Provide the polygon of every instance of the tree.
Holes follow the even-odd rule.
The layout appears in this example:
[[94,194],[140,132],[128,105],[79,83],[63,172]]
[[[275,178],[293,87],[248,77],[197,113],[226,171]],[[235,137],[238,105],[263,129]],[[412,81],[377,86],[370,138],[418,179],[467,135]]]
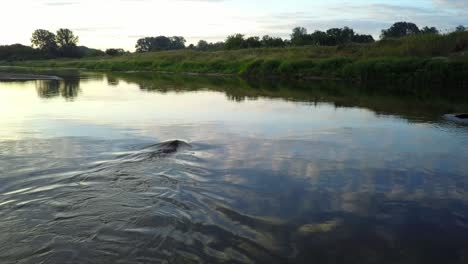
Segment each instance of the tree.
[[77,49],[78,37],[74,35],[72,31],[68,29],[60,29],[57,31],[56,38],[56,42],[59,48],[59,52],[61,56],[68,57],[78,57],[79,53]]
[[178,36],[174,36],[170,38],[169,38],[171,43],[169,49],[173,50],[184,49],[185,47],[186,39],[184,37]]
[[439,30],[435,27],[428,27],[426,26],[420,30],[420,33],[425,34],[439,34]]
[[79,40],[78,36],[75,36],[73,32],[71,30],[67,29],[60,29],[57,31],[56,38],[56,42],[59,48],[59,52],[61,56],[68,57],[78,57],[81,55],[80,54],[77,47],[78,40]]
[[225,49],[225,43],[223,42],[217,42],[215,43],[210,43],[209,50],[217,51]]
[[225,48],[229,50],[237,49],[241,49],[246,47],[246,43],[243,34],[236,34],[228,36],[225,42]]
[[144,37],[146,38],[142,38],[138,39],[135,48],[136,48],[136,52],[147,52],[151,51],[152,43],[153,38],[149,37]]
[[32,46],[35,47],[39,48],[40,50],[50,54],[55,54],[57,51],[56,36],[51,32],[46,30],[40,29],[38,29],[33,32],[31,40]]
[[125,50],[121,49],[116,49],[110,48],[112,49],[108,49],[104,52],[108,55],[111,56],[117,56],[125,54]]
[[371,43],[375,42],[375,41],[372,35],[363,35],[357,34],[353,36],[352,41],[352,42],[357,43]]
[[171,37],[169,38],[165,36],[160,36],[156,37],[147,37],[139,39],[135,47],[137,52],[149,52],[169,50],[184,49],[186,41],[185,38],[178,36]]
[[263,45],[262,44],[259,37],[250,37],[245,40],[245,44],[246,48],[259,48]]
[[262,37],[261,43],[263,47],[285,47],[285,43],[283,39],[281,38],[276,37],[272,37],[268,35],[266,35]]
[[415,34],[420,33],[420,31],[416,24],[408,22],[398,22],[394,24],[388,29],[384,30],[382,30],[381,38],[384,39],[395,38],[399,38]]
[[460,25],[456,27],[455,31],[458,32],[463,32],[467,30],[465,26],[461,25]]
[[57,32],[56,39],[57,45],[61,48],[77,47],[75,46],[77,45],[79,40],[78,36],[75,36],[73,32],[71,30],[67,29],[59,29]]
[[44,58],[44,54],[40,54],[42,53],[40,51],[29,46],[25,46],[20,44],[14,44],[12,45],[0,46],[0,60],[13,61],[24,60],[28,60]]
[[196,45],[197,50],[203,51],[207,51],[209,48],[209,44],[208,42],[204,40],[200,40],[197,45],[197,47]]
[[355,35],[354,30],[349,28],[350,27],[345,27],[343,28],[334,28],[327,30],[327,34],[329,38],[328,44],[330,45],[334,45],[350,43],[351,42],[354,35]]
[[291,35],[291,41],[292,45],[298,46],[305,45],[307,41],[307,35],[308,37],[307,31],[308,30],[302,27],[297,27],[293,29],[293,33]]
[[311,43],[315,45],[330,45],[330,43],[334,40],[330,40],[330,39],[327,33],[322,31],[316,30],[314,33],[310,34]]
[[152,39],[150,51],[158,51],[169,50],[171,47],[173,43],[172,43],[171,39],[165,36],[159,36]]

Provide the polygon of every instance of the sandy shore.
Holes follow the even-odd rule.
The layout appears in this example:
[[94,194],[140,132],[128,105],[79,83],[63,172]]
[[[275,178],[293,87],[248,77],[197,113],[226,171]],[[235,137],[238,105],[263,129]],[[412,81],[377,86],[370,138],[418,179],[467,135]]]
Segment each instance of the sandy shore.
[[40,75],[30,74],[28,74],[6,73],[0,72],[0,81],[9,81],[24,80],[22,81],[29,80],[62,80],[62,78],[55,76]]

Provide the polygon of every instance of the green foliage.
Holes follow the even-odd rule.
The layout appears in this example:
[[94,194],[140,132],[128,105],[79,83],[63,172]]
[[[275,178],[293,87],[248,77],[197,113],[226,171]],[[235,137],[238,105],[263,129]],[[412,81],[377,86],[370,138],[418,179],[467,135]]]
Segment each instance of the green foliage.
[[163,36],[156,37],[147,37],[139,39],[135,47],[137,52],[151,52],[158,51],[173,50],[184,49],[186,41],[184,37],[178,36],[169,37]]
[[[82,57],[84,53],[88,52],[88,48],[82,47],[81,49],[77,47],[78,39],[71,30],[67,29],[59,29],[55,35],[51,32],[43,29],[39,29],[34,31],[31,38],[31,42],[33,47],[37,47],[41,52],[43,54],[42,58],[58,57]],[[97,52],[92,52],[95,54]]]
[[33,47],[37,47],[39,49],[44,52],[52,55],[57,53],[58,47],[58,46],[56,42],[56,35],[51,32],[46,30],[40,29],[38,29],[33,32],[31,40]]
[[364,35],[356,34],[353,29],[346,27],[342,28],[333,28],[329,29],[325,32],[321,31],[316,31],[311,34],[307,34],[307,30],[303,28],[297,28],[293,29],[293,33],[291,36],[291,44],[295,46],[313,45],[328,46],[334,46],[352,43],[370,43],[374,42],[374,38],[370,35]]
[[306,29],[302,27],[297,27],[295,28],[294,28],[292,33],[291,36],[291,44],[295,46],[302,46],[307,44],[309,36],[307,33],[307,29]]
[[[350,79],[365,82],[380,80],[400,82],[441,83],[455,82],[468,83],[468,57],[465,53],[468,49],[468,32],[455,32],[447,35],[431,34],[417,34],[397,39],[387,39],[379,42],[363,44],[347,43],[337,46],[313,46],[277,48],[261,48],[206,52],[185,49],[181,50],[129,54],[125,56],[121,56],[98,58],[84,58],[80,60],[60,60],[19,62],[15,64],[25,66],[58,67],[75,67],[93,70],[186,72],[199,73],[226,74],[243,75],[253,77],[261,77],[276,76],[284,78],[308,78],[313,77]],[[201,43],[197,47],[201,49],[210,43]]]
[[262,42],[261,42],[259,37],[250,37],[245,40],[245,46],[248,48],[260,48],[262,46]]
[[268,35],[266,35],[262,37],[261,44],[262,47],[269,47],[267,48],[276,47],[285,47],[286,45],[285,41],[281,38],[276,37],[272,37]]
[[104,52],[108,55],[111,56],[120,56],[125,54],[126,53],[125,50],[121,49],[108,49]]
[[77,35],[76,37],[73,32],[71,30],[67,29],[59,29],[57,32],[56,37],[56,41],[59,48],[66,49],[72,47],[76,47],[78,43],[79,39]]
[[225,42],[225,47],[227,50],[231,50],[247,48],[248,47],[243,34],[236,34],[228,36]]
[[422,28],[420,32],[424,34],[439,34],[439,30],[435,27],[430,27],[424,26],[426,27]]
[[42,52],[38,50],[28,46],[26,46],[19,44],[16,44],[12,45],[0,46],[0,61],[15,61],[32,60],[41,58],[45,58]]
[[420,32],[420,31],[416,24],[412,23],[404,22],[397,22],[392,25],[389,29],[382,30],[381,37],[382,39],[395,38],[399,38],[415,34]]
[[196,48],[201,51],[207,51],[209,48],[209,44],[208,42],[204,40],[200,40],[197,45]]

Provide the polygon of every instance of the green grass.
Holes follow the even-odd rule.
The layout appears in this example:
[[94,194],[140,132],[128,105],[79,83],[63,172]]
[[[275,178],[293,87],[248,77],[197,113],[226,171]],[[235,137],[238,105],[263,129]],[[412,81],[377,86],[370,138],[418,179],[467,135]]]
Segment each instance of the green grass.
[[211,52],[203,52],[188,50],[170,51],[140,54],[132,54],[119,57],[103,57],[79,59],[63,59],[4,63],[0,64],[21,66],[40,67],[79,68],[88,70],[109,71],[154,71],[232,74],[254,77],[261,77],[278,76],[288,78],[315,77],[351,79],[360,81],[385,80],[422,83],[427,82],[444,84],[448,81],[455,81],[464,86],[468,81],[468,57],[465,53],[468,49],[468,32],[459,32],[446,35],[416,35],[400,39],[380,41],[372,44],[353,44],[333,47],[315,46],[280,48],[266,48]]

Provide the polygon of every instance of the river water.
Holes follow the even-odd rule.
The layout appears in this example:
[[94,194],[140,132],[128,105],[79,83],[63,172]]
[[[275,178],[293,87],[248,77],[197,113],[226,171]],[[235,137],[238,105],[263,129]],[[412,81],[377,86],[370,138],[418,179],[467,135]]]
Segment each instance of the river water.
[[435,94],[423,89],[404,90],[399,87],[377,88],[340,83],[284,83],[277,80],[249,81],[232,78],[161,75],[145,73],[108,74],[61,71],[53,74],[63,77],[64,81],[0,82],[0,263],[468,263],[468,127],[445,120],[442,114],[468,110],[466,96],[443,89]]

